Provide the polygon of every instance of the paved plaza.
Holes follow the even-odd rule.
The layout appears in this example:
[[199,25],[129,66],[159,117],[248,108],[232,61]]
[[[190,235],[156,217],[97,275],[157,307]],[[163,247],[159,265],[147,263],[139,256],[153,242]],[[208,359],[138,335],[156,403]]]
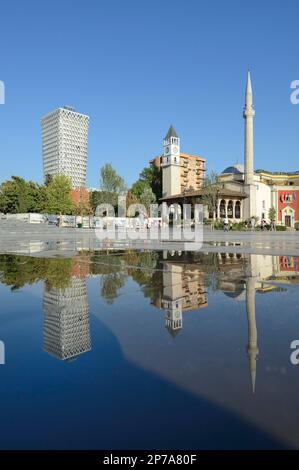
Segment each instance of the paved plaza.
[[190,250],[208,252],[235,253],[251,253],[271,255],[299,256],[299,233],[295,231],[281,232],[241,232],[235,231],[225,232],[221,230],[212,231],[204,227],[203,236],[203,243],[175,241],[147,240],[99,240],[94,229],[60,228],[51,225],[39,224],[29,224],[23,222],[0,220],[0,253],[29,254],[36,256],[68,256],[82,250],[123,249],[129,248],[134,249],[145,249],[181,251]]

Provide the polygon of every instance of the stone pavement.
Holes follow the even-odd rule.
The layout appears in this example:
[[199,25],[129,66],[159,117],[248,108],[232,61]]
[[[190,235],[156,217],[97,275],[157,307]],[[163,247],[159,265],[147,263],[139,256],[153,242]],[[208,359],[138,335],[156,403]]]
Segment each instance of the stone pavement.
[[204,228],[203,239],[203,244],[197,244],[193,242],[186,243],[179,241],[161,241],[139,240],[131,241],[111,240],[101,241],[96,236],[95,229],[59,228],[55,226],[43,224],[29,224],[23,222],[0,220],[0,253],[29,254],[35,256],[69,256],[80,250],[125,249],[143,249],[183,251],[190,250],[207,252],[238,253],[250,253],[274,255],[299,256],[299,232],[234,232],[214,231]]

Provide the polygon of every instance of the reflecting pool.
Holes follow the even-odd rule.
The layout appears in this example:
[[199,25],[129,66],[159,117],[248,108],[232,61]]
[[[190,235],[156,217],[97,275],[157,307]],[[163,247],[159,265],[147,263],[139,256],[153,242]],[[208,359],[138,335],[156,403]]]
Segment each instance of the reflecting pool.
[[299,257],[207,253],[131,251],[108,250],[104,252],[82,252],[71,258],[42,258],[7,255],[0,255],[0,449],[276,449],[299,448],[298,403],[299,375]]

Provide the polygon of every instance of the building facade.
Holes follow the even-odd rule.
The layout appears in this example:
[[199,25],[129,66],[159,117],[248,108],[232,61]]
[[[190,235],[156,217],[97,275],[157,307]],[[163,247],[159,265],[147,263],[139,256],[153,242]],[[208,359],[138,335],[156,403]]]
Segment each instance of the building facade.
[[[290,228],[294,228],[296,223],[299,222],[299,172],[271,172],[263,170],[258,170],[254,171],[254,149],[253,120],[255,116],[251,78],[250,72],[248,70],[245,98],[245,103],[243,114],[245,125],[244,158],[244,166],[239,164],[233,165],[225,169],[220,176],[220,180],[224,188],[236,189],[241,188],[247,196],[241,204],[241,219],[245,220],[253,217],[257,217],[258,221],[265,220],[269,223],[269,210],[274,207],[276,214],[276,223]],[[219,207],[218,218],[227,217],[234,220],[237,219],[235,212],[232,208],[232,201],[224,198],[219,201]]]
[[[255,113],[251,77],[248,70],[245,97],[245,104],[243,109],[244,127],[244,165],[237,163],[226,168],[219,177],[218,203],[216,209],[216,219],[228,218],[232,222],[244,221],[255,217],[259,222],[263,219],[269,222],[269,210],[274,207],[276,214],[276,224],[285,226],[291,229],[299,225],[299,171],[291,172],[271,172],[263,170],[254,170],[254,123]],[[162,200],[169,205],[200,202],[203,191],[205,164],[205,159],[180,153],[180,140],[172,126],[171,126],[164,140],[164,152],[161,157],[157,157],[150,162],[163,169]],[[206,218],[213,218],[214,214],[206,211]]]
[[[269,212],[270,208],[274,208],[276,213],[276,224],[285,226],[288,228],[294,228],[295,224],[299,222],[299,172],[283,172],[279,173],[262,170],[254,170],[252,183],[249,187],[245,185],[245,174],[243,165],[237,164],[225,169],[219,177],[225,188],[228,186],[236,188],[239,187],[244,187],[244,191],[251,191],[247,198],[252,198],[250,207],[245,205],[244,210],[244,214],[240,218],[243,220],[252,216],[258,217],[259,222],[263,219],[269,222]],[[219,219],[226,216],[234,221],[238,218],[231,207],[231,201],[226,198],[222,198],[219,202]]]
[[80,113],[76,112],[74,108],[66,106],[57,109],[49,113],[41,119],[42,133],[43,171],[45,181],[48,175],[53,176],[61,174],[69,177],[73,188],[86,187],[87,149],[88,141],[89,117]]

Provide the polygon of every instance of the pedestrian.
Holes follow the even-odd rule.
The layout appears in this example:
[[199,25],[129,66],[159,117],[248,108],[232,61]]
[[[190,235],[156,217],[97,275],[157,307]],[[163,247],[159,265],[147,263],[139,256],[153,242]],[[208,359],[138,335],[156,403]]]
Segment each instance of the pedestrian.
[[229,221],[227,217],[225,217],[223,222],[224,226],[224,231],[229,231]]

